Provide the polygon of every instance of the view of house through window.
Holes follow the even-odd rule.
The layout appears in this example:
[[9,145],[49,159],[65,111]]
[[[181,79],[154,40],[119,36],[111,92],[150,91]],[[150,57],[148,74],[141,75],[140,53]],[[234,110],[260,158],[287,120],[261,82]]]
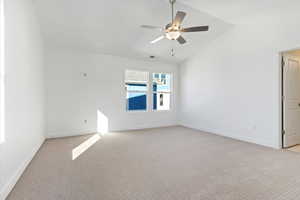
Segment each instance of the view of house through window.
[[[126,70],[125,75],[126,102],[126,111],[146,111],[147,107],[148,93],[152,95],[152,105],[150,106],[154,110],[170,110],[171,94],[171,74],[163,73],[155,73],[151,74],[151,79],[149,79],[149,72],[140,71]],[[151,87],[147,87],[152,83],[152,89],[149,90]]]
[[153,82],[153,110],[169,110],[170,108],[171,88],[171,76],[170,74],[160,73],[154,73],[152,78],[153,78],[152,84]]
[[125,78],[126,98],[126,110],[129,111],[138,111],[138,110],[142,111],[146,111],[147,109],[147,99],[149,74],[148,72],[136,71],[131,71],[127,70],[125,73]]

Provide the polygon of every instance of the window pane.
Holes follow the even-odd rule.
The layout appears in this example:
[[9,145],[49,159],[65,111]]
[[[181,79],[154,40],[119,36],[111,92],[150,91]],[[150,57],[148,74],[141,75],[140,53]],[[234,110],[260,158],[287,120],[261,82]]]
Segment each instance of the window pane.
[[170,108],[170,94],[168,93],[154,93],[153,96],[153,110],[169,110]]
[[171,76],[170,74],[154,73],[153,76],[153,91],[156,92],[170,92],[171,90]]
[[148,72],[138,71],[126,70],[125,75],[125,82],[134,83],[147,83],[148,81]]
[[131,83],[126,83],[126,90],[129,91],[147,91],[147,84],[143,84]]
[[144,110],[148,109],[147,108],[146,92],[127,92],[127,111]]
[[127,102],[126,107],[127,111],[146,110],[147,110],[147,93],[148,89],[149,73],[147,72],[130,70],[126,70],[125,73],[125,78],[126,96],[126,100]]

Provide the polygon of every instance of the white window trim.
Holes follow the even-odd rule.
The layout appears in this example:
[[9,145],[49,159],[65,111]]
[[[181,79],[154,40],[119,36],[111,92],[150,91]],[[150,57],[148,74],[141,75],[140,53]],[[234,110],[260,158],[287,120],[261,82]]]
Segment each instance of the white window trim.
[[[174,86],[173,81],[174,83],[174,77],[172,72],[156,72],[144,70],[131,69],[125,69],[125,73],[128,70],[128,71],[132,71],[147,72],[148,74],[148,82],[130,82],[133,83],[138,83],[138,84],[142,83],[146,83],[147,85],[147,91],[129,91],[132,92],[136,92],[138,93],[145,92],[147,96],[146,97],[146,110],[127,110],[127,101],[126,97],[127,93],[126,86],[125,89],[125,94],[122,96],[125,96],[125,101],[124,106],[125,104],[125,109],[126,113],[135,114],[141,113],[160,112],[171,112],[173,109],[174,90]],[[154,92],[153,89],[153,74],[166,74],[170,75],[170,92]],[[153,107],[153,94],[155,93],[163,93],[170,94],[170,108],[167,110],[154,110]],[[123,82],[125,86],[126,84],[126,78],[124,74],[124,80]]]
[[[149,75],[150,77],[150,72],[145,70],[127,69],[125,69],[124,78],[125,92],[124,97],[125,95],[125,101],[124,106],[125,104],[125,109],[126,113],[144,113],[149,112],[149,104],[150,106],[149,97],[149,90],[151,83],[150,85]],[[146,83],[147,87],[147,90],[145,91],[129,91],[132,92],[141,93],[145,92],[146,94],[146,110],[127,110],[127,97],[126,99],[127,92],[126,87],[126,83],[128,83],[126,80],[126,71],[131,71],[146,72],[148,74],[148,78],[147,82],[141,81],[133,81],[129,83],[136,83],[139,84]]]
[[[173,103],[173,90],[174,92],[173,87],[173,73],[167,72],[152,72],[151,77],[151,86],[152,86],[150,90],[152,102],[151,103],[151,110],[154,112],[168,112],[172,111],[173,105],[172,107]],[[153,90],[153,74],[166,74],[170,75],[170,92],[155,92]],[[170,106],[168,110],[158,110],[153,108],[153,95],[156,93],[156,94],[159,93],[170,94]]]

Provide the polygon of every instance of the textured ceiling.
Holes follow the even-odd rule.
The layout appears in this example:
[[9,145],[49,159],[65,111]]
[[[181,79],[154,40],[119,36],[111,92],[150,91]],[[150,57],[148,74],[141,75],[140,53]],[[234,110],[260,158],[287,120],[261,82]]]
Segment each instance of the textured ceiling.
[[[188,42],[186,45],[180,45],[174,41],[165,40],[155,44],[151,44],[148,42],[161,35],[160,31],[154,30],[146,30],[139,27],[144,24],[164,26],[171,21],[170,6],[167,0],[130,0],[126,1],[112,0],[36,0],[37,9],[41,24],[46,45],[64,48],[69,48],[93,52],[143,59],[148,59],[149,55],[155,55],[157,60],[174,63],[178,63],[186,59],[206,44],[213,40],[228,29],[230,25],[219,19],[210,15],[180,3],[176,4],[175,9],[187,12],[188,14],[184,21],[184,26],[199,25],[210,25],[210,31],[205,33],[188,33],[183,35]],[[170,52],[173,47],[176,55],[172,57]],[[194,0],[187,0],[190,4]]]

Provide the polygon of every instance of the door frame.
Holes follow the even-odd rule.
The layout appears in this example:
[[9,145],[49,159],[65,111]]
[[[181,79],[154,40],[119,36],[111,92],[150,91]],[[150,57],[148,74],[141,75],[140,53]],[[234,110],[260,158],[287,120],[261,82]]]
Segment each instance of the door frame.
[[284,103],[283,99],[284,91],[284,58],[284,53],[286,52],[281,52],[280,55],[280,88],[280,98],[279,96],[280,102],[280,130],[280,139],[281,149],[285,148],[284,147]]
[[292,48],[294,49],[285,50],[280,52],[279,55],[279,77],[280,75],[279,82],[279,112],[280,110],[279,117],[279,141],[280,147],[278,148],[284,149],[284,100],[283,102],[284,94],[284,57],[286,53],[293,51],[300,50],[300,48]]

